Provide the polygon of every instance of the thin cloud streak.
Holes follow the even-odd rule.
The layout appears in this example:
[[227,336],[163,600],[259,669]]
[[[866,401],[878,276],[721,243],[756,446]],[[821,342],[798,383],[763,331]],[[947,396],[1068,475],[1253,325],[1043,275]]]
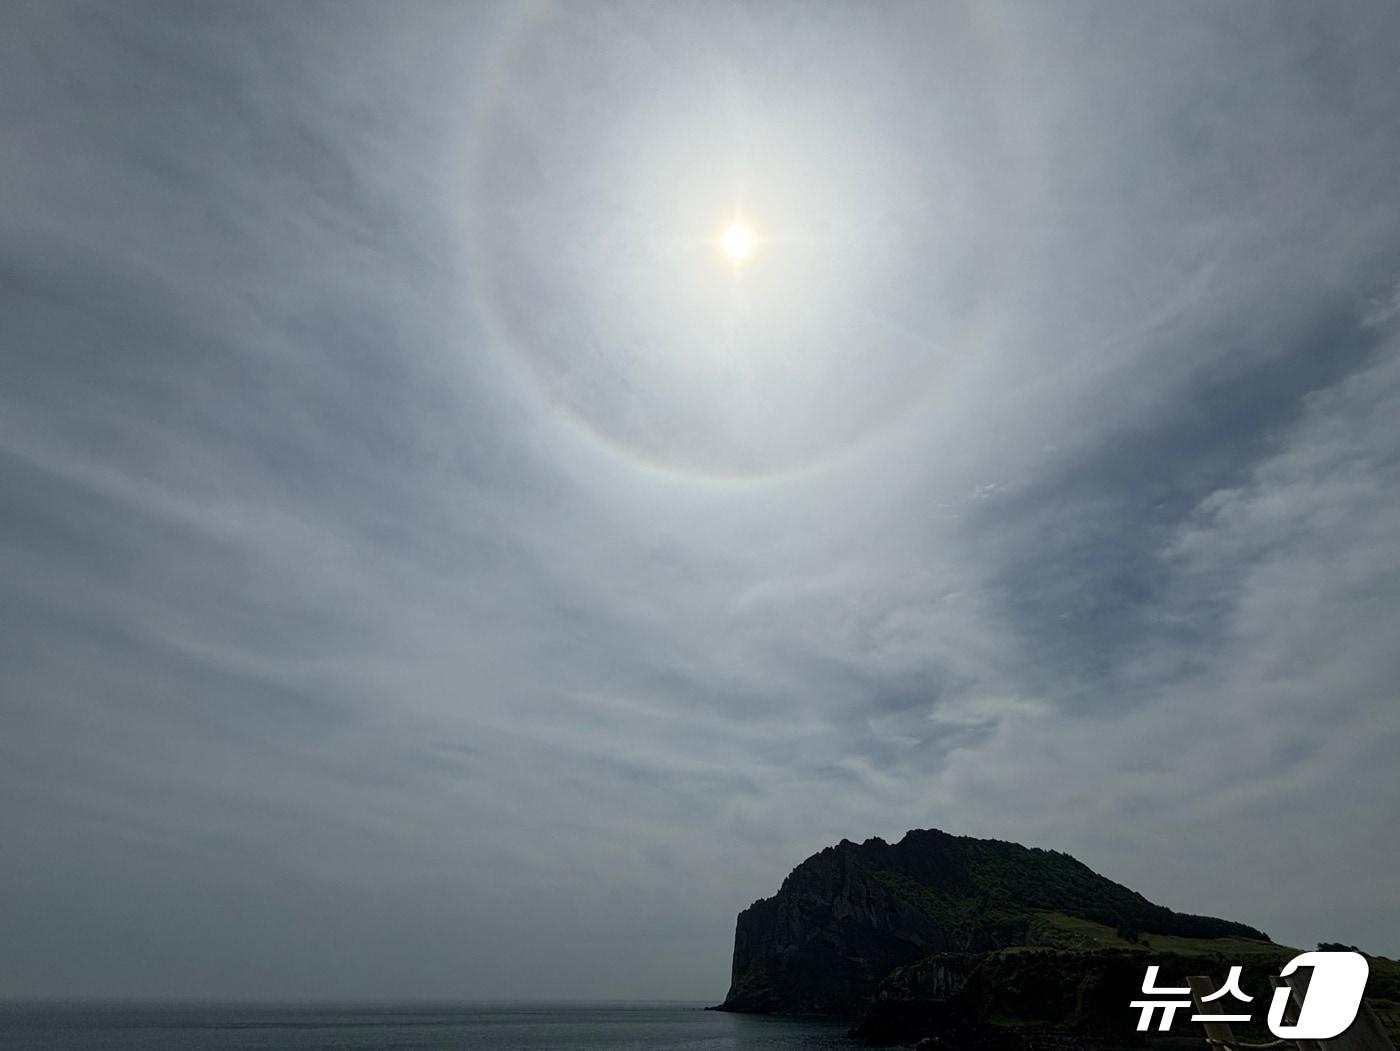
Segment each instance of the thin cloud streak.
[[[1064,849],[1158,901],[1242,920],[1300,946],[1326,938],[1400,952],[1392,828],[1400,808],[1392,621],[1400,602],[1400,340],[1391,308],[1400,243],[1394,11],[1380,3],[1304,11],[1251,3],[1193,16],[1084,3],[1049,12],[1013,3],[954,26],[987,61],[916,76],[926,14],[913,7],[862,19],[856,52],[839,57],[847,16],[802,8],[608,8],[617,39],[589,37],[596,70],[569,64],[581,17],[549,9],[521,25],[508,9],[332,5],[224,13],[213,7],[19,6],[0,55],[0,131],[11,146],[0,182],[0,610],[0,837],[0,985],[15,995],[357,998],[714,997],[727,981],[733,915],[824,844],[928,826]],[[740,418],[729,436],[711,431],[745,400],[687,403],[688,420],[628,416],[649,377],[677,400],[731,381],[704,363],[691,387],[653,362],[623,391],[605,336],[666,332],[667,317],[623,287],[577,219],[641,221],[602,170],[662,202],[683,156],[595,157],[588,144],[660,128],[678,100],[720,83],[766,128],[832,108],[844,86],[882,136],[864,162],[889,193],[848,263],[871,262],[889,287],[820,285],[857,309],[805,368],[754,375],[795,377],[783,419]],[[813,467],[739,479],[687,473],[766,433],[809,453],[833,375],[860,376],[862,339],[895,341],[828,433],[859,436]],[[553,179],[480,179],[482,99],[512,91],[519,107],[596,76],[578,128],[541,105],[516,124],[500,162],[558,164]],[[482,263],[482,215],[542,237],[564,295],[540,298],[534,243]],[[942,170],[952,249],[900,231]],[[682,33],[711,17],[746,26],[744,64]],[[504,340],[493,294],[524,310],[550,357]],[[817,123],[784,139],[779,168],[833,155]],[[802,299],[747,306],[773,332],[803,331]],[[916,400],[897,390],[930,348],[952,348]],[[805,252],[839,239],[846,216],[821,215]],[[841,180],[809,177],[811,201],[841,200]],[[849,79],[888,53],[876,91]],[[819,258],[807,276],[833,282],[843,261]],[[778,273],[773,296],[810,286]]]

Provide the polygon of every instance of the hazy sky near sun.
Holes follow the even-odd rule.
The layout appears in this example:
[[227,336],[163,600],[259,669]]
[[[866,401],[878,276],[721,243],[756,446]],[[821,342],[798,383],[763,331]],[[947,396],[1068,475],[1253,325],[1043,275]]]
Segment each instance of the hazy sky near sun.
[[[1400,646],[1400,65],[1400,9],[1391,3],[1044,4],[76,4],[8,3],[0,60],[0,995],[334,998],[722,997],[736,914],[821,846],[927,826],[1065,850],[1159,903],[1248,922],[1293,945],[1334,939],[1400,955]],[[740,266],[714,243],[737,217],[757,239]]]

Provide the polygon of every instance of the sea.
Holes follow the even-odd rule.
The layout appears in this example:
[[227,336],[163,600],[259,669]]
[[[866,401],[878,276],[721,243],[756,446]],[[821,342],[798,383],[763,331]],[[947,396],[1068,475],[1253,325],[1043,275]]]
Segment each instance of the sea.
[[857,1047],[845,1034],[849,1022],[746,1015],[707,1011],[698,1003],[481,1004],[454,1006],[148,1006],[105,1004],[10,1004],[0,1004],[0,1047],[7,1051],[348,1051],[469,1049],[476,1051],[822,1051]]

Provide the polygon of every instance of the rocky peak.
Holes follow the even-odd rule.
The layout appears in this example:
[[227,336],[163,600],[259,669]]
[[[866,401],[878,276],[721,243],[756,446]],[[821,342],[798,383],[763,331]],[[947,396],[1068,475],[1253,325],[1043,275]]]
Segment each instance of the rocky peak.
[[775,896],[756,902],[738,916],[731,987],[723,1007],[733,1010],[843,1013],[869,1002],[881,982],[895,970],[938,953],[992,951],[1031,943],[1039,930],[1078,920],[1132,939],[1147,931],[1193,938],[1242,938],[1268,942],[1263,932],[1230,921],[1175,913],[1096,873],[1068,854],[1005,842],[952,835],[937,829],[912,830],[894,845],[875,837],[858,844],[847,839],[808,858],[790,873]]

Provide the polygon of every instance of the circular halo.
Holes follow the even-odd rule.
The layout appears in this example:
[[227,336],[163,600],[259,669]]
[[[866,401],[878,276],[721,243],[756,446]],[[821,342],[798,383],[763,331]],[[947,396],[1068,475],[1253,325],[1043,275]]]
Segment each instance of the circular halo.
[[[680,475],[759,478],[807,470],[859,445],[947,387],[956,361],[975,341],[998,275],[997,225],[977,218],[1004,215],[1009,202],[995,101],[966,51],[987,48],[987,26],[967,11],[910,14],[917,24],[878,36],[854,14],[832,37],[844,59],[832,69],[830,52],[784,45],[782,22],[736,9],[641,8],[594,18],[562,7],[536,8],[501,54],[494,86],[476,124],[472,271],[480,314],[550,409],[619,455]],[[744,19],[751,58],[691,46],[706,35],[665,21],[710,18]],[[763,214],[763,237],[739,219],[722,229],[716,268],[714,213]],[[949,59],[946,83],[929,85],[930,47]],[[932,89],[941,106],[912,105],[911,89]],[[764,50],[784,52],[781,61],[764,70]]]

